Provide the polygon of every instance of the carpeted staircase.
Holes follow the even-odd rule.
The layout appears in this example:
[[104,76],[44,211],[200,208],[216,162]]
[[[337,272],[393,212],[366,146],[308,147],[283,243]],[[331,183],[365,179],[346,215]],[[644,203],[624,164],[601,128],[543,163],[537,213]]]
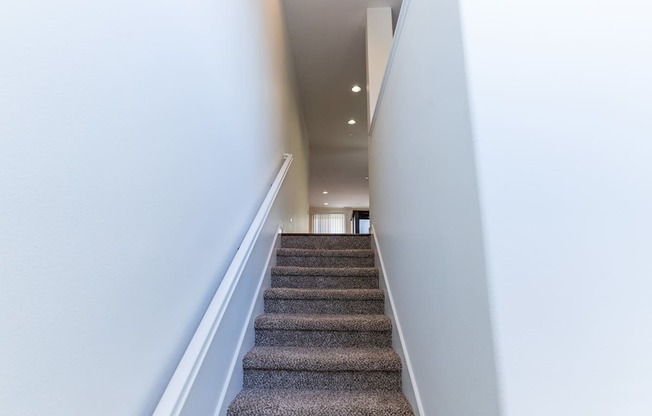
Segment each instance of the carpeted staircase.
[[384,313],[384,293],[378,286],[378,271],[375,267],[369,235],[283,234],[281,238],[281,247],[277,252],[277,266],[272,269],[272,287],[264,292],[265,313],[255,320],[255,347],[244,356],[244,390],[232,401],[227,416],[392,416],[415,415],[401,390],[401,361],[391,347],[391,321]]

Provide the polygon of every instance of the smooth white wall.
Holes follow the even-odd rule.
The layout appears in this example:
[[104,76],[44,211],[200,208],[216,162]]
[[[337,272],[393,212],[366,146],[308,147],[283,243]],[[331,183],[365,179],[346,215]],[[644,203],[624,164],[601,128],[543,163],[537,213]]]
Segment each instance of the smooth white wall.
[[483,209],[500,368],[506,416],[590,415],[595,416],[646,416],[652,414],[652,301],[652,255],[652,80],[652,6],[644,1],[599,2],[583,0],[518,2],[503,0],[462,0]]
[[366,15],[366,25],[365,29],[366,45],[367,105],[368,115],[367,119],[370,126],[374,115],[383,81],[389,55],[391,51],[393,40],[393,30],[392,11],[391,7],[382,7],[378,8],[368,8]]
[[283,152],[295,153],[294,173],[297,189],[286,217],[293,217],[297,230],[307,229],[307,152],[282,26],[279,1],[242,0],[237,2],[185,1],[50,2],[30,0],[0,5],[0,268],[0,413],[18,415],[142,415],[151,413],[281,163]]
[[371,218],[378,238],[394,300],[395,313],[402,326],[406,347],[423,404],[423,415],[470,416],[497,416],[499,412],[478,197],[458,6],[457,1],[412,0],[405,3],[396,33],[396,46],[387,81],[379,105],[370,139],[370,166]]

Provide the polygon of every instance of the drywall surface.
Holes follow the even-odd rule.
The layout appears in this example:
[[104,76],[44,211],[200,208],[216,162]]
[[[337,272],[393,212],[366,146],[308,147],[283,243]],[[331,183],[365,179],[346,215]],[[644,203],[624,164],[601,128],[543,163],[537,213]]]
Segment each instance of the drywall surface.
[[307,230],[307,152],[283,33],[278,1],[241,0],[236,2],[186,1],[46,2],[30,0],[0,5],[0,196],[0,413],[10,415],[150,415],[282,162],[283,152],[294,152],[293,180],[297,190],[282,218],[292,218],[298,232]]
[[393,41],[393,30],[392,11],[391,7],[382,7],[378,8],[368,8],[366,15],[366,24],[365,31],[366,43],[367,107],[368,112],[367,119],[370,126],[374,115],[386,68]]
[[396,31],[396,46],[370,138],[370,165],[371,219],[383,252],[386,276],[393,295],[395,312],[401,323],[407,351],[411,360],[416,387],[420,392],[424,415],[469,416],[495,416],[499,414],[497,388],[482,239],[481,223],[466,85],[458,5],[456,1],[411,0]]
[[372,233],[371,245],[374,252],[374,259],[376,267],[379,269],[379,286],[385,293],[385,314],[391,319],[392,329],[392,347],[401,359],[402,369],[401,379],[402,385],[402,391],[410,403],[415,416],[422,416],[422,404],[418,389],[413,383],[413,370],[411,362],[404,348],[405,342],[400,321],[394,310],[394,302],[392,293],[385,274],[384,262],[381,249],[377,243],[377,240],[372,228]]
[[[254,346],[255,340],[254,322],[256,317],[264,312],[264,303],[262,292],[271,286],[271,267],[275,266],[275,253],[280,244],[279,224],[283,224],[283,217],[292,201],[290,195],[293,191],[290,182],[285,181],[281,188],[256,241],[252,247],[250,256],[237,283],[233,289],[232,296],[216,329],[215,336],[209,346],[196,378],[179,414],[185,416],[225,416],[229,405],[243,386],[243,356]],[[166,416],[165,412],[161,409],[160,415]]]
[[652,106],[652,27],[652,8],[646,1],[626,0],[620,2],[568,1],[527,2],[463,0],[463,16],[480,180],[497,345],[506,416],[590,415],[595,416],[642,416],[652,414],[652,332],[652,278],[652,118],[649,113]]

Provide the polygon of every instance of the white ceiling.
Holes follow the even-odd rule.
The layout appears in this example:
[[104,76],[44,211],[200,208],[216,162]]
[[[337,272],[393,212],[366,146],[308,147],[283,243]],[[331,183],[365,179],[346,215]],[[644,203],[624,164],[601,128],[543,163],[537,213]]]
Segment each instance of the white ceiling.
[[[310,147],[310,181],[309,198],[311,207],[325,208],[324,203],[328,202],[328,208],[365,208],[369,207],[368,174],[368,154],[365,37],[366,8],[392,6],[394,21],[396,21],[402,0],[284,0],[288,30],[295,61],[299,87]],[[363,87],[363,91],[356,94],[350,90],[355,83]],[[352,126],[346,123],[352,118],[358,122]],[[322,191],[329,191],[325,196]]]

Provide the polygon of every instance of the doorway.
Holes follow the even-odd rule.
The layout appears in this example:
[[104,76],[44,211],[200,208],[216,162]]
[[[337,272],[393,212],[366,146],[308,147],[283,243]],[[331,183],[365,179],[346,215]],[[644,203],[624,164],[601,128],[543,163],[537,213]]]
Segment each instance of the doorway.
[[354,234],[370,234],[370,218],[369,211],[354,210],[352,214],[352,219],[351,217],[352,225],[352,230]]

